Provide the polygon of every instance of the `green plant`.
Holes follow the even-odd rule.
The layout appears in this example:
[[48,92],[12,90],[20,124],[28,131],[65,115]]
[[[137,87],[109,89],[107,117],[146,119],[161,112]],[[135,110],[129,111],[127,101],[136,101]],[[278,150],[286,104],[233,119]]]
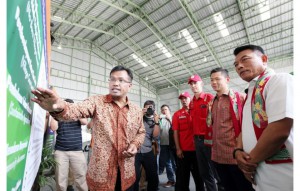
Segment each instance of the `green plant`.
[[45,186],[49,182],[49,178],[52,179],[55,171],[55,169],[58,163],[55,160],[52,151],[53,153],[53,149],[51,147],[47,146],[45,146],[44,148],[43,146],[42,152],[41,161],[38,172],[33,185],[32,190],[35,191],[39,190],[40,188]]

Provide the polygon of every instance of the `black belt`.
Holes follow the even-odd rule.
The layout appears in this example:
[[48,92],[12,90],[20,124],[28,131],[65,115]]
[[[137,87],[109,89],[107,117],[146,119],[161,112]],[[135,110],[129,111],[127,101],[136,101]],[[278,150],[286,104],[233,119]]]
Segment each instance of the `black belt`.
[[200,139],[204,139],[206,137],[203,135],[194,135],[195,137]]

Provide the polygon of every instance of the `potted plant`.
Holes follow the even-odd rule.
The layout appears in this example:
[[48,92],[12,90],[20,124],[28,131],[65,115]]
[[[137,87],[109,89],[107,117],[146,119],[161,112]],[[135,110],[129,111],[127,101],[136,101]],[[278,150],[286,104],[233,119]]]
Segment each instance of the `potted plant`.
[[41,161],[38,172],[33,185],[32,187],[32,191],[39,191],[40,189],[41,188],[45,186],[51,182],[55,181],[53,177],[57,163],[57,161],[55,161],[53,154],[53,150],[51,147],[47,146],[45,146],[44,148],[43,146],[42,152]]

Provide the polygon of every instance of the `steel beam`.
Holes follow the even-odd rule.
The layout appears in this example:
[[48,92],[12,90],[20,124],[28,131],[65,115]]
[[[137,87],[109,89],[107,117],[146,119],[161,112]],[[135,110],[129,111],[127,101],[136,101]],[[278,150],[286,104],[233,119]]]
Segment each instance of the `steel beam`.
[[201,38],[206,47],[215,61],[216,63],[219,67],[223,67],[223,66],[217,56],[212,46],[204,33],[202,28],[201,27],[200,23],[199,23],[194,15],[190,9],[188,3],[187,4],[186,0],[179,0],[180,4],[181,5],[183,9],[186,13],[190,20],[196,30],[198,34]]
[[146,26],[158,39],[169,51],[173,56],[175,56],[178,61],[183,67],[183,68],[187,70],[190,75],[191,75],[197,72],[191,66],[192,71],[187,67],[188,63],[186,62],[184,57],[180,54],[180,52],[172,43],[167,37],[157,26],[149,17],[139,6],[128,0],[124,0],[127,4],[132,6],[132,12],[129,11],[120,6],[114,4],[106,0],[100,0],[100,1],[117,9],[132,16],[136,18],[145,24]]
[[[112,36],[118,39],[119,40],[130,49],[138,56],[145,61],[149,60],[153,63],[155,63],[155,66],[152,65],[154,64],[148,63],[150,67],[163,77],[172,85],[176,88],[178,89],[177,85],[176,84],[178,83],[176,79],[168,73],[169,72],[165,69],[159,64],[151,57],[137,44],[125,33],[117,26],[114,26],[113,24],[100,20],[96,18],[84,15],[84,14],[73,11],[67,8],[61,7],[56,7],[61,9],[70,13],[69,20],[61,19],[58,20],[56,17],[52,16],[51,17],[52,20],[79,27],[105,34]],[[84,24],[89,23],[92,19],[94,21],[92,26],[87,26]],[[102,24],[102,28],[96,28],[96,23],[100,23]],[[79,17],[84,19],[81,19],[81,23],[75,23],[77,22]],[[108,25],[112,28],[108,31],[105,30]]]
[[[76,38],[66,35],[56,33],[55,35],[54,33],[54,37],[62,41],[63,41],[63,43],[62,47],[65,48],[72,48],[82,50],[91,51],[109,63],[113,65],[117,65],[121,63],[118,62],[118,59],[116,58],[108,52],[107,52],[102,48],[93,42],[85,39],[77,38],[76,36]],[[139,83],[144,87],[148,89],[153,93],[156,95],[157,95],[157,89],[141,77],[135,71],[131,71],[138,77],[139,81]],[[81,45],[81,46],[77,44],[74,47],[73,43],[78,43],[78,41]]]
[[248,40],[249,44],[253,43],[251,41],[251,40],[248,30],[247,23],[246,25],[246,20],[243,8],[240,0],[236,0],[237,2],[241,17],[242,17],[242,20],[245,30]]

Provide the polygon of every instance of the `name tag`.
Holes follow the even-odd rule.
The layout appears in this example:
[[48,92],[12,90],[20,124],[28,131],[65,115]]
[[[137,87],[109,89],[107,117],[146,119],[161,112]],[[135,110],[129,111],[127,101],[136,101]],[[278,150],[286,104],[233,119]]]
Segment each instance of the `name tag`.
[[185,116],[179,116],[179,119],[183,119],[187,117]]

